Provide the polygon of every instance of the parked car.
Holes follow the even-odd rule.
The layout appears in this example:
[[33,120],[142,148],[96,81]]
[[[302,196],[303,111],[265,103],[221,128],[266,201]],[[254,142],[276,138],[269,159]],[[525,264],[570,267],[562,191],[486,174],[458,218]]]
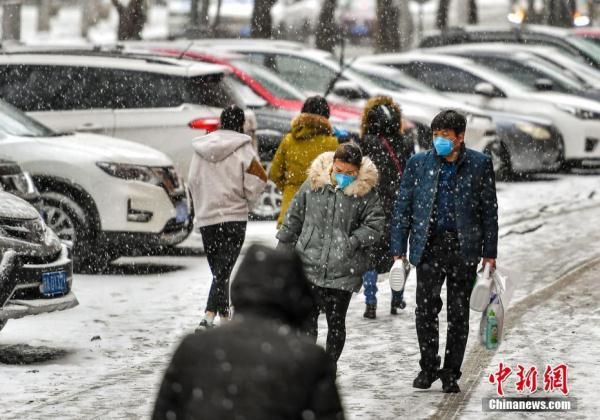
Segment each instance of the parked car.
[[499,27],[469,26],[461,28],[453,28],[443,31],[430,31],[423,39],[420,44],[421,49],[449,45],[472,43],[492,42],[517,43],[522,44],[551,46],[572,55],[584,59],[589,65],[600,69],[600,47],[595,42],[577,34],[577,30],[536,25],[525,25],[517,27]]
[[69,309],[78,305],[77,299],[72,291],[73,277],[73,269],[67,246],[63,244],[52,230],[46,226],[37,210],[27,202],[7,192],[0,192],[0,330],[5,326],[8,320],[38,314]]
[[564,144],[562,160],[569,166],[597,166],[600,162],[600,141],[598,134],[600,127],[600,103],[589,99],[550,91],[540,91],[481,66],[471,60],[459,57],[417,53],[387,54],[366,57],[363,61],[391,66],[406,73],[440,92],[450,94],[455,98],[485,109],[520,113],[524,115],[541,117],[550,120],[560,133]]
[[561,73],[564,77],[568,77],[575,80],[581,84],[596,89],[600,89],[600,71],[586,64],[584,60],[553,47],[522,44],[489,43],[470,44],[454,45],[423,50],[423,52],[428,53],[435,51],[460,56],[464,54],[476,53],[503,54],[507,56],[518,53],[527,53],[535,56],[538,60],[542,60],[549,67]]
[[455,47],[445,47],[437,49],[428,49],[424,51],[429,54],[447,54],[471,59],[478,64],[491,69],[498,73],[519,81],[531,88],[539,90],[546,90],[585,97],[595,100],[600,100],[600,90],[588,85],[564,71],[559,67],[529,52],[509,50],[505,48],[500,50],[492,50],[478,44],[480,48],[462,48],[458,51],[452,49]]
[[186,177],[191,159],[190,146],[192,139],[217,128],[221,109],[230,104],[242,104],[241,100],[222,80],[229,71],[226,67],[171,58],[125,55],[116,50],[95,50],[91,48],[28,50],[24,52],[6,52],[0,56],[0,97],[58,132],[74,131],[98,133],[134,141],[164,152],[173,160],[178,171]]
[[174,168],[172,161],[162,153],[140,144],[89,133],[59,133],[43,125],[0,99],[0,155],[16,161],[31,175],[42,196],[47,225],[54,230],[61,240],[72,242],[74,249],[74,263],[77,271],[100,271],[111,261],[121,256],[158,250],[176,245],[187,237],[191,229],[190,201],[185,184]]

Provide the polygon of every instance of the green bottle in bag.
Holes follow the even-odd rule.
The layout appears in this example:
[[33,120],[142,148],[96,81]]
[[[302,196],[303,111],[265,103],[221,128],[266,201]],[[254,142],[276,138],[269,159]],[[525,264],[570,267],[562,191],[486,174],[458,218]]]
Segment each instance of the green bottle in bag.
[[486,328],[485,341],[485,345],[487,349],[496,349],[498,346],[498,331],[499,327],[498,322],[495,311],[493,309],[489,309],[487,316]]

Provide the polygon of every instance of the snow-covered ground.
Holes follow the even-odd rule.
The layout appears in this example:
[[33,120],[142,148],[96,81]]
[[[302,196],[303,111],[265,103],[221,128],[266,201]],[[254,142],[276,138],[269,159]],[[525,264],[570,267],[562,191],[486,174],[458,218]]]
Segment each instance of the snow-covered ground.
[[[100,276],[76,275],[75,290],[81,306],[69,311],[10,321],[0,335],[0,401],[3,419],[55,417],[71,419],[88,418],[145,418],[149,415],[163,371],[178,341],[196,326],[205,302],[211,278],[205,257],[154,257],[119,260],[108,274]],[[563,175],[531,182],[500,184],[501,234],[499,263],[520,272],[513,304],[547,286],[577,265],[600,254],[600,175],[587,176]],[[434,413],[444,398],[438,381],[430,391],[413,390],[411,383],[418,370],[418,351],[414,321],[414,298],[415,280],[411,278],[406,289],[407,309],[396,317],[389,315],[389,288],[381,282],[378,320],[363,320],[363,297],[356,294],[349,309],[347,344],[340,361],[339,383],[348,417],[354,419],[370,418],[391,419],[406,416],[424,418]],[[576,413],[580,417],[593,417],[598,408],[592,394],[599,384],[595,376],[588,373],[598,367],[597,290],[593,291],[597,277],[582,280],[531,311],[512,329],[484,372],[491,373],[498,362],[552,364],[562,360],[571,366],[571,395],[584,401]],[[479,377],[464,378],[461,384],[466,390],[471,382],[479,382],[469,401],[459,401],[469,418],[481,417],[481,398],[494,396],[495,388]],[[254,222],[249,225],[248,240],[274,244],[275,225],[269,222]],[[471,335],[465,364],[476,348],[479,314],[472,312]],[[445,331],[445,311],[442,311],[441,331]],[[446,334],[441,334],[442,349]],[[8,361],[26,364],[1,364]]]

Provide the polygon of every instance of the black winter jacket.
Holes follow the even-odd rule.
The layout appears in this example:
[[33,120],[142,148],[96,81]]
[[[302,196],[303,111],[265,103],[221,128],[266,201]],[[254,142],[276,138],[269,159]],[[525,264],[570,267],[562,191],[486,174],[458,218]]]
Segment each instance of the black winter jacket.
[[400,165],[400,169],[385,146],[383,137],[369,134],[363,136],[360,144],[364,155],[369,157],[379,171],[379,182],[376,188],[385,216],[385,226],[383,235],[370,252],[371,268],[380,273],[387,273],[393,264],[393,257],[390,250],[391,223],[402,176],[401,172],[406,166],[407,161],[412,155],[414,151],[413,143],[400,134],[384,138],[394,152]]
[[298,256],[254,245],[249,250],[232,284],[231,296],[236,315],[228,325],[186,337],[177,350],[166,372],[156,403],[153,419],[245,419],[252,420],[275,419],[344,419],[335,381],[334,364],[322,349],[297,332],[306,320],[314,302]]

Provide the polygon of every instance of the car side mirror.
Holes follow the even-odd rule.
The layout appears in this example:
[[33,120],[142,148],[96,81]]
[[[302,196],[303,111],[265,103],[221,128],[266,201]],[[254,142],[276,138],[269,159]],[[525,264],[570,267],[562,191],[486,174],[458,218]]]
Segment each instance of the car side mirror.
[[355,82],[342,80],[341,81],[337,81],[331,91],[335,95],[339,97],[344,98],[348,100],[356,100],[365,99],[365,94],[361,88]]
[[542,78],[536,80],[534,85],[537,91],[552,91],[554,88],[553,82],[548,79]]
[[490,83],[484,82],[480,83],[478,83],[475,87],[475,93],[484,96],[489,97],[491,98],[500,96],[498,91],[495,86]]

